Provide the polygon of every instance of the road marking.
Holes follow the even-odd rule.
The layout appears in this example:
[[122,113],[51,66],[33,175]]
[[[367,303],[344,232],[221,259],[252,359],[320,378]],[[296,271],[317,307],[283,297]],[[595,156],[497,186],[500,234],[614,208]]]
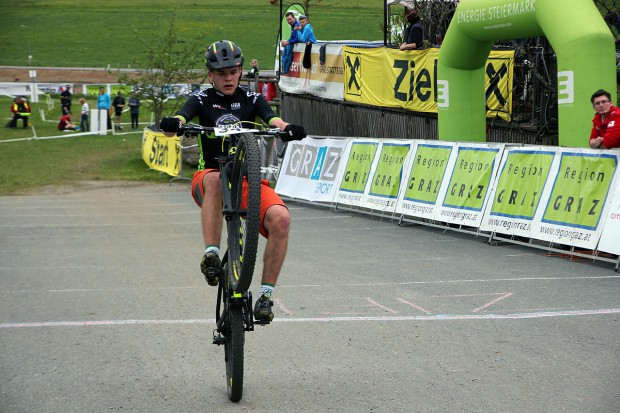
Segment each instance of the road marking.
[[[467,314],[457,315],[449,314],[406,316],[354,316],[348,317],[336,316],[332,317],[276,318],[274,322],[281,323],[345,322],[360,321],[450,321],[473,320],[506,319],[525,319],[555,317],[598,315],[620,314],[620,308],[612,309],[578,310],[501,314]],[[48,327],[82,327],[105,326],[140,325],[177,325],[200,324],[216,324],[214,319],[161,320],[160,320],[137,320],[61,321],[39,322],[9,323],[0,323],[0,329]]]
[[[417,281],[405,282],[381,283],[358,283],[336,284],[308,284],[286,285],[278,285],[278,289],[297,288],[338,288],[355,286],[356,287],[397,286],[429,284],[485,283],[496,282],[546,281],[550,281],[559,280],[564,281],[588,279],[596,280],[603,279],[611,279],[620,278],[620,275],[612,275],[608,276],[588,276],[566,277],[534,277],[530,278],[526,277],[497,279],[474,279],[452,280]],[[198,286],[186,286],[154,287],[146,288],[142,287],[83,289],[61,289],[39,290],[1,290],[0,295],[14,293],[33,293],[84,292],[124,291],[147,290],[163,290],[186,289],[203,289],[202,285]],[[24,268],[47,268],[45,267],[34,266],[32,267],[0,267],[0,271],[9,270],[14,270]],[[81,268],[81,266],[64,266],[60,267],[53,267],[56,269],[68,269]],[[140,265],[131,268],[151,268],[160,266],[151,266]]]
[[384,306],[373,300],[369,297],[366,297],[366,300],[375,306],[376,306],[384,310],[393,314],[395,314],[398,312],[394,310],[385,306]]
[[281,300],[276,298],[272,300],[282,312],[288,315],[293,315],[293,312],[289,310],[286,306],[284,306]]
[[412,307],[413,308],[418,310],[427,314],[431,314],[431,312],[406,300],[402,298],[397,298],[399,301]]
[[383,286],[398,286],[407,285],[430,284],[443,284],[466,283],[479,283],[502,282],[540,281],[550,281],[559,280],[564,281],[590,279],[613,279],[620,278],[620,275],[611,275],[607,276],[587,276],[565,277],[519,277],[511,278],[489,279],[471,279],[449,280],[416,281],[402,282],[361,283],[329,284],[309,284],[287,285],[279,285],[278,288],[303,288],[310,287],[331,288],[335,288],[356,286],[361,287],[366,286],[370,287]]
[[495,304],[500,301],[513,295],[513,293],[506,293],[480,307],[476,308],[472,310],[473,313],[477,313]]
[[501,296],[487,303],[480,307],[473,309],[472,312],[476,313],[489,307],[504,299],[509,297],[513,295],[513,293],[482,293],[478,294],[458,294],[438,295],[434,295],[430,297],[437,298],[450,298],[467,297],[490,296]]

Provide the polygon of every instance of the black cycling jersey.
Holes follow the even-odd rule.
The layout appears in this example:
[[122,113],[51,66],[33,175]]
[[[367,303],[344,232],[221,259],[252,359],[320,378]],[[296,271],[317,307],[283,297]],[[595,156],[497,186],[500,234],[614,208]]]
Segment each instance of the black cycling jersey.
[[[267,123],[278,117],[269,105],[265,98],[260,93],[247,92],[238,87],[232,95],[225,95],[211,88],[191,95],[176,116],[182,116],[187,124],[194,118],[198,117],[200,125],[211,127],[225,127],[240,122],[255,122],[257,116]],[[200,157],[198,170],[219,168],[217,157],[223,154],[221,138],[208,138],[201,135],[198,141],[200,149]],[[243,127],[248,127],[248,125],[239,125]]]

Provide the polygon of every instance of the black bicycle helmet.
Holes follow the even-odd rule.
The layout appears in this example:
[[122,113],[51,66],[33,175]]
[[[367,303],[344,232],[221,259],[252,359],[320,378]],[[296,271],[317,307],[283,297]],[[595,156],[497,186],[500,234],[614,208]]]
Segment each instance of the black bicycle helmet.
[[210,45],[205,54],[206,60],[206,65],[209,70],[214,70],[237,66],[242,67],[244,62],[242,51],[237,45],[230,41],[226,40],[221,40]]

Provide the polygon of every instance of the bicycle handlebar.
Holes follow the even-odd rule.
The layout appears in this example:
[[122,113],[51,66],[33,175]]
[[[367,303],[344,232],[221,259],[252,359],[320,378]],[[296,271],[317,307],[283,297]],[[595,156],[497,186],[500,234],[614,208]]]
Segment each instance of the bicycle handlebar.
[[264,130],[235,127],[231,127],[227,128],[223,127],[208,127],[193,123],[189,123],[180,127],[179,132],[180,134],[193,135],[203,135],[212,134],[216,137],[225,137],[229,135],[247,133],[257,135],[280,136],[288,136],[288,133],[277,128]]

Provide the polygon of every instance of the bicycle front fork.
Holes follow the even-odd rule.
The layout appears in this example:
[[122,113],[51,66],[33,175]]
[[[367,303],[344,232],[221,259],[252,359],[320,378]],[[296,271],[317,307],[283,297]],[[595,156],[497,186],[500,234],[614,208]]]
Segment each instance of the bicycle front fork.
[[241,309],[243,316],[244,331],[254,331],[254,320],[252,312],[252,295],[251,291],[247,291],[243,294],[239,294],[227,289],[220,283],[218,290],[218,303],[224,293],[226,295],[223,312],[220,315],[218,310],[216,328],[213,332],[213,344],[219,345],[226,344],[226,332],[229,330],[227,325],[229,312]]

